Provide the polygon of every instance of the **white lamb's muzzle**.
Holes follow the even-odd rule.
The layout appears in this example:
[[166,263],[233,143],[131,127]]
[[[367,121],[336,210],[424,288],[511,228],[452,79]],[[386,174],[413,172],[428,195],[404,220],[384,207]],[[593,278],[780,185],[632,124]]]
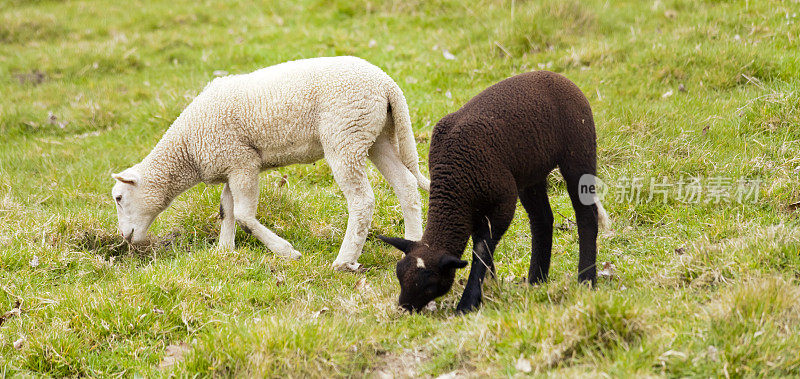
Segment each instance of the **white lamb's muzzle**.
[[130,243],[134,244],[138,244],[143,243],[148,241],[147,232],[153,220],[146,220],[141,222],[135,223],[130,222],[120,223],[118,227],[123,238],[125,240]]
[[126,231],[121,233],[124,240],[132,244],[139,244],[144,243],[148,241],[147,232],[148,228],[130,228]]
[[133,243],[134,241],[134,235],[136,231],[136,228],[129,224],[124,224],[120,223],[118,227],[121,236],[126,242]]
[[129,241],[130,243],[134,244],[138,244],[142,243],[147,242],[147,229],[149,228],[135,229],[135,227],[132,231],[132,236]]
[[126,234],[124,231],[120,231],[120,234],[123,239],[130,243],[132,239],[133,235],[133,230],[132,230]]

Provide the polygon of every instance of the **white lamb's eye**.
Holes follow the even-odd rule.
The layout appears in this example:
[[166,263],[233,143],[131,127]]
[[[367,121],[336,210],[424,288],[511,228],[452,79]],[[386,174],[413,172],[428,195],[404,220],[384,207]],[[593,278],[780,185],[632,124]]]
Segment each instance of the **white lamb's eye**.
[[118,195],[115,197],[115,201],[119,204],[121,202],[122,196],[123,195]]

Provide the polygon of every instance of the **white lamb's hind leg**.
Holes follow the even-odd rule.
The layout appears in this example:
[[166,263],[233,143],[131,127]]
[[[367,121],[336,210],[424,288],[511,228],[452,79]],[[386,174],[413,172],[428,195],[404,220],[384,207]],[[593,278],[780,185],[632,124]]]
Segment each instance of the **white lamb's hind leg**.
[[422,220],[421,201],[417,186],[417,180],[400,159],[395,146],[382,134],[370,150],[370,158],[391,186],[398,198],[403,214],[405,229],[405,239],[419,241],[423,235]]
[[220,213],[221,224],[219,240],[219,248],[223,250],[235,250],[235,228],[234,203],[233,197],[230,188],[229,184],[225,183],[221,196]]
[[260,223],[255,217],[258,201],[259,194],[258,181],[258,171],[231,175],[229,178],[229,185],[233,200],[233,212],[236,221],[244,231],[253,235],[260,241],[265,244],[268,249],[277,255],[282,257],[296,259],[300,258],[301,254],[293,248],[291,244],[274,233]]
[[331,157],[326,157],[332,170],[335,180],[343,192],[348,204],[348,222],[346,232],[338,255],[332,265],[333,269],[346,270],[356,270],[361,267],[357,260],[362,251],[372,219],[374,207],[374,196],[372,188],[369,183],[365,168],[365,157],[353,166],[347,164],[353,164],[355,160],[347,160],[340,157],[335,159]]

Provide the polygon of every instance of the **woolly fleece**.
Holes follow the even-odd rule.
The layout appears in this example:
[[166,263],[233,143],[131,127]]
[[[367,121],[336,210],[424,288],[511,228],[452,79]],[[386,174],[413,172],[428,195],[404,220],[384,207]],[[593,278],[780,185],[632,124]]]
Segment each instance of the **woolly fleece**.
[[430,183],[419,171],[417,153],[407,104],[401,90],[393,80],[379,68],[358,57],[325,57],[287,62],[245,74],[214,79],[184,110],[143,162],[113,176],[117,181],[112,191],[117,206],[120,231],[127,240],[137,242],[145,240],[149,226],[176,196],[198,183],[225,183],[221,200],[222,222],[219,245],[225,249],[234,249],[235,223],[255,236],[276,254],[297,259],[301,255],[290,244],[262,225],[255,217],[258,200],[258,175],[260,171],[295,163],[312,163],[324,157],[347,200],[349,216],[345,237],[333,266],[339,269],[355,269],[372,219],[374,197],[364,167],[369,157],[398,195],[404,218],[407,238],[418,239],[422,236],[421,204],[417,186],[428,190]]
[[420,242],[381,237],[407,254],[396,266],[401,288],[399,303],[410,310],[418,310],[435,298],[448,292],[452,285],[456,269],[467,266],[467,262],[460,259],[470,236],[473,241],[473,260],[465,290],[457,308],[462,313],[477,308],[481,302],[483,281],[487,270],[494,274],[493,256],[495,247],[511,223],[519,197],[530,218],[533,238],[528,282],[537,283],[546,280],[549,269],[552,244],[553,218],[547,195],[547,176],[557,166],[564,177],[576,216],[579,239],[578,279],[594,283],[598,219],[608,218],[596,196],[590,197],[595,203],[583,204],[579,199],[579,180],[586,174],[587,183],[593,184],[596,171],[596,138],[593,118],[589,103],[578,87],[560,74],[542,71],[521,74],[502,81],[481,92],[457,111],[442,118],[433,129],[430,152],[431,187],[427,226]]

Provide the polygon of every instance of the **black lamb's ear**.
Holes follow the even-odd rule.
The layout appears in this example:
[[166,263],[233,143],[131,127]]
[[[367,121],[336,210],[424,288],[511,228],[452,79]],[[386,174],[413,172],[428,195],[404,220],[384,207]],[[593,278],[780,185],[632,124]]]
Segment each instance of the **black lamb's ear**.
[[388,244],[407,254],[411,251],[416,242],[408,240],[401,238],[393,237],[389,237],[381,235],[377,235],[379,239]]
[[468,262],[455,257],[451,255],[445,255],[440,259],[439,266],[442,269],[451,269],[449,268],[458,269],[463,268],[467,266]]

